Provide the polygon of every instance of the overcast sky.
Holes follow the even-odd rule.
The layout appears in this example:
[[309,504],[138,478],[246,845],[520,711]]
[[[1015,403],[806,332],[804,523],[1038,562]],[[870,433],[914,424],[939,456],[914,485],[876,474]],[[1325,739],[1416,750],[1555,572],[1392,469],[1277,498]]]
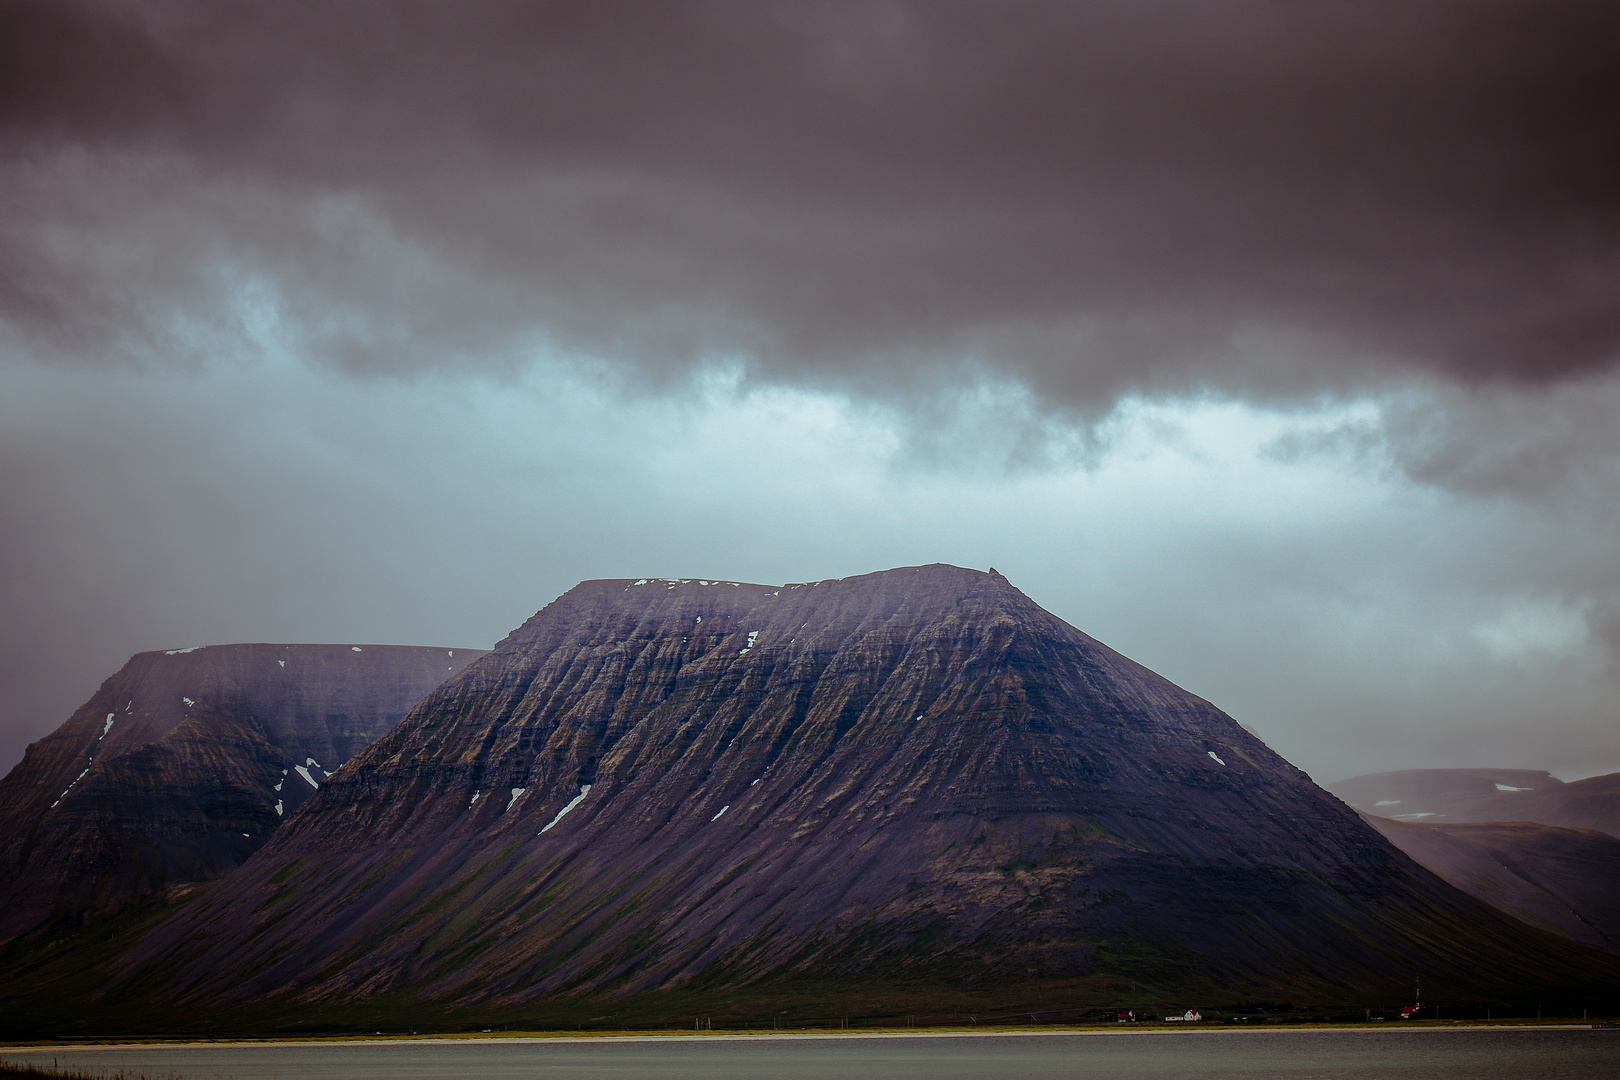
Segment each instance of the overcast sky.
[[0,769],[55,727],[134,651],[230,641],[326,641],[488,646],[580,578],[661,575],[787,582],[935,561],[999,570],[1046,608],[1225,709],[1322,782],[1393,767],[1543,767],[1566,779],[1620,770],[1620,6],[1608,2],[1078,3],[192,3],[0,2]]

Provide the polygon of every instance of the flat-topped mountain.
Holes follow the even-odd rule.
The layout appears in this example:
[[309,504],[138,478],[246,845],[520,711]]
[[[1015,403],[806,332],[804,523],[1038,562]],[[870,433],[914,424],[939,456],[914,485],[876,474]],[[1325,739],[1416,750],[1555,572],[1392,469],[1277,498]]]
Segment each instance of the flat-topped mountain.
[[342,763],[389,728],[420,698],[483,653],[479,650],[397,646],[238,644],[138,653],[62,726],[35,744],[0,783],[0,943],[55,919],[71,923],[159,893],[175,884],[216,878],[251,855]]
[[1510,920],[1440,881],[1219,710],[1048,614],[997,574],[934,565],[794,586],[646,579],[585,582],[552,603],[355,756],[256,857],[124,954],[106,1000],[188,1003],[300,1002],[299,1009],[372,999],[495,1006],[744,986],[884,986],[891,997],[1012,985],[1093,999],[1198,988],[1234,994],[1406,994],[1415,968],[1428,989],[1507,996],[1535,986],[1616,984],[1614,960]]
[[1439,823],[1519,821],[1601,831],[1620,838],[1620,774],[1609,774],[1566,783],[1543,771],[1492,769],[1423,769],[1368,774],[1329,785],[1330,789],[1353,807],[1364,812],[1401,821]]

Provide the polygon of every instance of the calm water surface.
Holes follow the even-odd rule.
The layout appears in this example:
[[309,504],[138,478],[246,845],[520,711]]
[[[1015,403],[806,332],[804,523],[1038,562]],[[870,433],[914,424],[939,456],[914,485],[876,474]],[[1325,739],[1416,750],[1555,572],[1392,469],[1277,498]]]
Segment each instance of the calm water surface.
[[1620,1031],[1577,1029],[1545,1031],[1441,1030],[1163,1033],[941,1038],[819,1038],[764,1040],[535,1040],[120,1048],[4,1054],[5,1061],[51,1062],[93,1071],[131,1069],[198,1080],[517,1080],[883,1080],[1054,1080],[1058,1078],[1223,1078],[1401,1080],[1615,1080],[1620,1077]]

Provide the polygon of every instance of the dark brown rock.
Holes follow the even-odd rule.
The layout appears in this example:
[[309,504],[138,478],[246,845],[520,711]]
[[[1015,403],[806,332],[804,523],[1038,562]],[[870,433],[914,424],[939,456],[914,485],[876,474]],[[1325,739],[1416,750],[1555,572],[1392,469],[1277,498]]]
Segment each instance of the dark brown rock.
[[1612,959],[1509,919],[1438,880],[1219,710],[1046,613],[998,575],[935,565],[796,586],[621,580],[586,582],[560,597],[356,757],[257,857],[121,957],[113,993],[180,1002],[359,1001],[379,993],[443,1003],[522,1003],[564,995],[622,995],[790,978],[964,986],[1112,977],[1097,993],[1143,978],[1160,987],[1268,987],[1273,994],[1406,992],[1415,969],[1430,987],[1485,994],[1616,979]]
[[0,943],[53,921],[71,923],[108,914],[132,901],[160,896],[171,883],[212,879],[242,863],[347,759],[397,722],[412,704],[479,655],[481,650],[386,646],[243,644],[137,654],[59,729],[29,747],[24,758],[0,783]]

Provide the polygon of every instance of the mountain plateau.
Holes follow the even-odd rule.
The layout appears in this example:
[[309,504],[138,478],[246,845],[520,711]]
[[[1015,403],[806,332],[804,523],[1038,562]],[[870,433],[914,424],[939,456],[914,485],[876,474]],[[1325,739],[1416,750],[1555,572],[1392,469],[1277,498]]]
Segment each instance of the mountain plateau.
[[251,860],[125,947],[94,985],[98,1006],[315,1011],[369,1003],[528,1014],[581,1000],[612,1009],[703,993],[760,1012],[858,990],[883,1007],[994,996],[1094,1002],[1198,998],[1403,1001],[1418,973],[1427,993],[1499,1000],[1573,986],[1615,994],[1620,961],[1505,916],[1438,879],[1218,709],[1048,614],[997,574],[933,565],[792,586],[654,579],[591,580],[573,588],[439,688],[329,778]]
[[29,747],[25,756],[0,782],[0,943],[48,926],[72,926],[103,918],[132,903],[156,902],[186,884],[217,878],[253,855],[338,766],[389,728],[420,698],[482,654],[481,650],[397,646],[235,644],[137,653],[58,729]]
[[1436,823],[1519,821],[1601,831],[1620,838],[1620,773],[1595,776],[1567,783],[1544,771],[1496,769],[1421,769],[1368,774],[1328,785],[1329,789],[1353,807],[1364,812],[1401,821]]

